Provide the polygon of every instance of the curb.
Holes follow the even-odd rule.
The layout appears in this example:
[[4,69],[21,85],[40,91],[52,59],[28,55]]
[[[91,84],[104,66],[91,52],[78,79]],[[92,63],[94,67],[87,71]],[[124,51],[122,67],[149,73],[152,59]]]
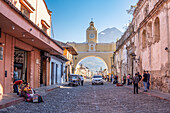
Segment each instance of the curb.
[[3,104],[0,104],[0,109],[1,109],[11,106],[11,105],[19,103],[25,101],[25,98],[21,97],[21,98],[16,99],[12,101],[7,102]]
[[[139,88],[139,91],[145,94],[158,98],[162,100],[164,100],[170,102],[170,100],[156,95],[152,94],[148,92],[142,92]],[[130,89],[134,89],[133,88],[125,86],[122,86]]]
[[57,87],[49,89],[47,89],[47,92],[49,92],[61,87],[62,86],[57,86]]
[[144,94],[145,94],[156,97],[162,100],[164,100],[170,102],[170,100],[156,95],[149,93],[144,92]]

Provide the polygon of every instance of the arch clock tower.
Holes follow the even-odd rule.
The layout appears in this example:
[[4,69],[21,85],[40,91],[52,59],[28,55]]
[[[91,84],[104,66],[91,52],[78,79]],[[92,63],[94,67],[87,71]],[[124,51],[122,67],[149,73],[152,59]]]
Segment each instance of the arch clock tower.
[[97,30],[94,26],[94,22],[92,21],[91,20],[90,25],[87,29],[86,32],[86,42],[89,43],[93,43],[91,42],[95,43],[99,43],[98,42]]
[[[78,55],[74,57],[73,56],[74,61],[74,65],[75,69],[78,63],[79,64],[84,58],[89,57],[97,57],[101,59],[106,63],[107,67],[107,75],[108,73],[111,77],[111,70],[112,72],[111,67],[112,69],[111,64],[110,58],[113,57],[113,53],[116,49],[116,44],[114,43],[98,43],[98,35],[97,30],[94,25],[94,23],[95,22],[91,21],[89,26],[86,31],[86,43],[82,43],[70,42],[66,43],[72,46],[74,47],[72,48],[76,48]],[[76,74],[79,74],[78,70]]]

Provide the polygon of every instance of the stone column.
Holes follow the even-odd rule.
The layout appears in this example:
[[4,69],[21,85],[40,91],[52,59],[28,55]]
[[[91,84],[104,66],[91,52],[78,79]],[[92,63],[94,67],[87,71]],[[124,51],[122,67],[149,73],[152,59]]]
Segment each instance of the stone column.
[[47,87],[50,83],[49,84],[50,80],[50,62],[49,58],[46,58],[46,79],[45,77],[46,81],[46,82]]
[[10,91],[13,92],[13,77],[14,63],[14,50],[15,52],[14,48],[15,50],[14,46],[15,44],[14,37],[12,37],[12,41],[11,52],[11,78],[10,87]]
[[33,87],[34,87],[34,66],[35,68],[34,63],[35,65],[34,58],[34,50],[30,52],[30,66],[29,64],[30,68],[30,71],[29,69],[30,73],[28,76],[30,76],[30,86]]

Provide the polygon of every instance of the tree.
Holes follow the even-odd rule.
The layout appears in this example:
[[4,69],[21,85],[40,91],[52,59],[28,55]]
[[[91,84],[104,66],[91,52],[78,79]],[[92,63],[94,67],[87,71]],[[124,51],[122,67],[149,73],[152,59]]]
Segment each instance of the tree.
[[137,6],[138,5],[131,5],[130,9],[126,10],[128,14],[133,15],[134,11]]
[[[135,5],[131,5],[130,9],[126,10],[128,14],[132,15],[133,16],[134,11],[137,6],[137,4]],[[123,29],[127,30],[129,26],[130,25],[132,20],[129,20],[129,23],[124,26]]]

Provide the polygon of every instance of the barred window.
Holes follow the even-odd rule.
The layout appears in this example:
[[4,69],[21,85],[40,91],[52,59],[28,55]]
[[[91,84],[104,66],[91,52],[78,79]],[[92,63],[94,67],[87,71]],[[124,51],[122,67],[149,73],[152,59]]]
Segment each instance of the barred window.
[[21,6],[21,11],[26,17],[30,18],[30,13],[27,8],[25,8],[22,4]]
[[46,33],[47,33],[47,29],[43,24],[42,26],[42,30]]

